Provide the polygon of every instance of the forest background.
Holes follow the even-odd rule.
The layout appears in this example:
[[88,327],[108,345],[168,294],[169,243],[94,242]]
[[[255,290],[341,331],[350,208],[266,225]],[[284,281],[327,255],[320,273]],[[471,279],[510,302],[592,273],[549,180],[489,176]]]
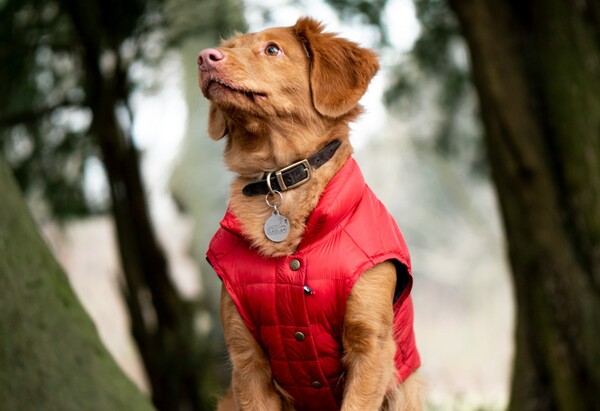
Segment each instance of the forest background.
[[[204,261],[204,250],[226,207],[229,176],[220,158],[223,146],[206,138],[206,102],[197,88],[196,54],[234,32],[293,24],[298,16],[310,15],[324,22],[328,29],[378,51],[383,67],[363,100],[367,113],[353,128],[352,142],[368,183],[396,217],[411,249],[415,279],[416,333],[423,360],[422,372],[429,384],[429,409],[600,409],[594,390],[600,385],[599,323],[600,245],[600,101],[600,7],[597,2],[509,2],[414,0],[253,1],[179,0],[148,1],[2,0],[0,4],[0,91],[4,101],[0,109],[0,147],[11,172],[0,166],[0,347],[0,401],[10,409],[78,409],[84,400],[94,409],[147,409],[146,394],[157,410],[209,410],[229,377],[217,311],[218,281]],[[11,176],[16,179],[37,225],[68,276],[69,285],[35,229]]]

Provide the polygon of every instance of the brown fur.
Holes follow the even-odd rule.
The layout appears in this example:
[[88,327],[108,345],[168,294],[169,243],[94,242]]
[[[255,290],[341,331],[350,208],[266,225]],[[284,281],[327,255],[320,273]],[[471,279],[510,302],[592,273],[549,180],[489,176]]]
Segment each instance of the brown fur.
[[[224,57],[215,64],[199,63],[199,82],[204,94],[211,102],[209,117],[209,134],[213,139],[228,138],[224,155],[227,166],[237,175],[231,185],[230,208],[241,222],[243,233],[257,250],[267,256],[289,255],[297,249],[305,229],[305,223],[328,183],[353,152],[349,142],[349,123],[363,111],[358,102],[378,68],[377,58],[373,52],[330,33],[324,33],[322,25],[309,18],[301,18],[293,27],[275,28],[251,34],[237,35],[223,42],[217,52]],[[414,375],[401,384],[397,384],[394,369],[395,345],[392,334],[392,299],[396,281],[395,269],[391,263],[382,263],[365,272],[355,285],[348,300],[343,335],[345,374],[345,390],[342,410],[418,410],[422,409],[421,384]],[[291,399],[273,379],[267,358],[244,324],[231,298],[223,287],[221,298],[221,316],[225,332],[225,339],[233,365],[232,388],[219,404],[218,410],[293,410]],[[334,139],[344,142],[331,160],[314,172],[311,180],[299,187],[283,193],[285,201],[279,209],[291,222],[291,233],[281,244],[272,242],[264,236],[263,226],[272,211],[265,203],[264,197],[243,197],[242,188],[265,173],[282,168],[300,159],[308,157]],[[267,46],[275,44],[283,51],[279,56],[266,55]]]

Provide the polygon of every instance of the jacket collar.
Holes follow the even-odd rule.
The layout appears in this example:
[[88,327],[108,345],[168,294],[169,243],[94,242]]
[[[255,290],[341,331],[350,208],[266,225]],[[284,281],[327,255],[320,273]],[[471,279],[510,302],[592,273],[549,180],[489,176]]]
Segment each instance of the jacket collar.
[[305,232],[301,241],[299,249],[317,241],[325,235],[336,228],[349,213],[354,210],[363,196],[366,186],[364,178],[360,169],[355,160],[351,156],[330,182],[327,186],[318,204],[309,217],[306,226]]
[[[299,248],[305,247],[318,240],[337,227],[348,214],[355,209],[363,195],[366,186],[364,178],[356,161],[351,156],[327,185],[316,207],[309,217],[306,226]],[[232,212],[228,209],[221,223],[222,228],[239,236],[243,236],[240,222]]]

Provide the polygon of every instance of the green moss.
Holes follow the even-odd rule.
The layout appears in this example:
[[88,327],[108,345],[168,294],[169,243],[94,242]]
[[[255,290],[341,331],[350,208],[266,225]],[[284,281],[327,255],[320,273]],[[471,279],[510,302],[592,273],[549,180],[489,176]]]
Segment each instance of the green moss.
[[0,189],[2,193],[0,219],[0,401],[2,410],[13,411],[43,410],[48,411],[79,411],[152,410],[150,403],[134,384],[128,380],[102,345],[94,326],[74,294],[63,271],[39,233],[17,188],[4,163],[0,161]]

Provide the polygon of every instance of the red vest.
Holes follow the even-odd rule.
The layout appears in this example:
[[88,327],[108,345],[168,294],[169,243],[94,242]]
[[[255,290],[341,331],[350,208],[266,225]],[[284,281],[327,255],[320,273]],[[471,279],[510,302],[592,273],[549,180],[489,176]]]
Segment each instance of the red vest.
[[296,410],[339,410],[343,393],[342,332],[346,301],[353,286],[363,272],[377,264],[389,260],[395,263],[399,272],[408,273],[408,281],[394,305],[394,335],[397,345],[395,360],[398,381],[406,379],[420,364],[413,331],[413,309],[410,294],[412,282],[408,249],[395,221],[366,184],[357,163],[351,157],[329,183],[317,206],[308,219],[306,229],[297,251],[291,255],[273,258],[265,257],[249,247],[249,243],[242,236],[239,221],[228,211],[209,246],[207,258],[223,282],[247,327],[263,349],[270,362],[274,378],[293,397]]

